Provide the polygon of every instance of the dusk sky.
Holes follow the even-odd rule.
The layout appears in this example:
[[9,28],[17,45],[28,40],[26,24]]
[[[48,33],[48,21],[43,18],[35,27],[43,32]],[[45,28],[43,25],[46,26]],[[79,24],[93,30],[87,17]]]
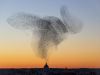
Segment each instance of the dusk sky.
[[[43,59],[38,58],[35,54],[34,51],[31,46],[32,40],[32,32],[28,31],[21,31],[10,26],[7,22],[7,18],[11,16],[11,15],[15,13],[24,12],[41,16],[41,17],[46,16],[55,16],[59,18],[61,18],[60,12],[60,8],[62,5],[66,5],[70,13],[78,18],[83,21],[84,26],[81,32],[76,34],[68,34],[68,36],[66,40],[65,40],[60,44],[58,46],[57,50],[54,50],[50,55],[48,63],[49,67],[54,68],[66,68],[64,67],[71,68],[100,68],[100,0],[0,0],[0,68],[37,68],[35,67],[41,68],[46,64],[45,60]],[[34,39],[36,39],[35,36]]]

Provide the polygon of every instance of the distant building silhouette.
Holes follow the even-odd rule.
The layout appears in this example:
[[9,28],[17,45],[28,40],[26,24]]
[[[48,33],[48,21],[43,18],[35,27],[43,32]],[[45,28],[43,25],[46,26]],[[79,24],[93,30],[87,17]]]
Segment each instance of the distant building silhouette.
[[0,75],[100,75],[100,68],[96,69],[71,69],[57,68],[49,68],[49,67],[46,62],[46,66],[45,64],[44,68],[27,68],[13,69],[0,69]]
[[49,69],[49,65],[48,67],[47,62],[44,66],[44,69]]

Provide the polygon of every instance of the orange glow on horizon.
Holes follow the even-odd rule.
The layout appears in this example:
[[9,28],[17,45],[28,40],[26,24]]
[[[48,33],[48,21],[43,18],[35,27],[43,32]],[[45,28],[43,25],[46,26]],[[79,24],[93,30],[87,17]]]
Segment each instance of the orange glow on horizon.
[[[68,40],[67,40],[63,42],[59,45],[57,50],[56,50],[50,55],[49,59],[48,64],[50,68],[66,68],[64,67],[71,68],[100,68],[100,53],[99,55],[100,51],[99,42],[96,40],[91,43],[91,39],[87,39],[81,40],[80,37],[73,38],[72,36],[69,36]],[[2,42],[2,46],[0,48],[1,52],[0,50],[0,60],[1,58],[0,64],[0,68],[37,68],[35,67],[39,68],[43,68],[43,67],[45,64],[46,63],[44,59],[41,59],[36,56],[34,52],[30,46],[30,41],[25,41],[23,40],[21,44],[20,42],[20,40],[24,39],[22,38],[20,39],[19,40],[19,41],[13,40],[13,38],[10,44],[9,43],[5,43],[3,44]],[[9,39],[8,42],[10,42]],[[95,44],[96,42],[97,44],[97,45]],[[25,39],[27,39],[26,37]],[[23,43],[25,44],[22,44]]]

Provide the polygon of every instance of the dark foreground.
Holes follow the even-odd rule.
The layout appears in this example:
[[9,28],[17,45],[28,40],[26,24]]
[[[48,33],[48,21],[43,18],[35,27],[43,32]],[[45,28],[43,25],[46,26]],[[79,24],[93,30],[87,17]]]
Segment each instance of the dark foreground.
[[90,69],[86,68],[74,69],[66,69],[52,68],[47,68],[49,69],[41,68],[31,68],[29,69],[23,68],[19,69],[0,69],[0,75],[100,75],[100,69]]

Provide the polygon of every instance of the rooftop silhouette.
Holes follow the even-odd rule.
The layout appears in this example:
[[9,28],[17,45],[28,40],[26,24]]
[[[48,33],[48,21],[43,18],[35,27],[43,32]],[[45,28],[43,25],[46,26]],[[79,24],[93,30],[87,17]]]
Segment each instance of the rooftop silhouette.
[[44,66],[44,69],[49,69],[49,65],[48,67],[47,62]]

